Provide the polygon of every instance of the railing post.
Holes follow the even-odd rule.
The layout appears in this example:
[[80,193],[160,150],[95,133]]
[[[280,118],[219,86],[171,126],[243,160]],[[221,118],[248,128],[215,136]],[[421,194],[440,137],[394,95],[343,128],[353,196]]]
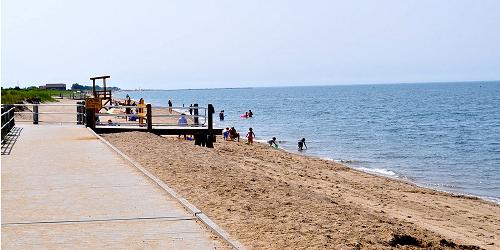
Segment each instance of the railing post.
[[82,102],[77,102],[77,108],[76,106],[77,116],[77,125],[79,125],[83,124],[83,120],[81,115],[82,111],[82,105],[81,107]]
[[[13,109],[8,113],[10,113],[9,118],[10,116],[9,120],[10,125],[8,126],[10,127],[9,132],[15,125],[15,118],[13,119],[11,118],[16,117],[15,116],[15,112],[13,104],[12,106],[9,107]],[[10,119],[12,119],[12,121],[10,121]]]
[[198,104],[193,104],[194,110],[193,108],[194,113],[193,111],[195,118],[194,116],[193,122],[194,120],[194,125],[199,125],[199,120],[198,116],[199,112],[198,108]]
[[38,104],[37,103],[33,103],[33,112],[32,110],[33,116],[33,124],[38,124],[39,122],[38,106]]
[[147,114],[146,113],[147,123],[147,130],[150,132],[152,132],[152,109],[151,104],[148,103],[146,106],[146,110]]
[[215,142],[215,138],[213,134],[213,113],[215,112],[214,108],[212,104],[208,104],[208,131],[206,147],[211,148],[213,148],[213,142]]
[[93,130],[95,130],[96,123],[95,120],[95,109],[93,108],[87,108],[85,109],[86,113],[86,127],[90,127]]

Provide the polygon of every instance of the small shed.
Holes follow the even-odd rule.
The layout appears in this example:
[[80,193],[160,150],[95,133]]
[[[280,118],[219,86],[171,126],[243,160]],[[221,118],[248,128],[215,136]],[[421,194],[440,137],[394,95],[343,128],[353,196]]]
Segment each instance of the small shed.
[[66,84],[60,83],[56,83],[58,84],[48,84],[40,86],[39,87],[40,89],[57,90],[66,90]]

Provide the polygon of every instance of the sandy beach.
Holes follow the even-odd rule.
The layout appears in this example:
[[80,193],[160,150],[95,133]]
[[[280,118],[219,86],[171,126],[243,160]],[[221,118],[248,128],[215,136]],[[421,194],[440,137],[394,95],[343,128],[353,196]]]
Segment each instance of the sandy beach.
[[[413,245],[404,247],[419,248],[497,249],[500,245],[500,205],[477,198],[455,195],[418,187],[410,183],[364,173],[333,162],[274,149],[262,144],[247,145],[243,143],[224,141],[219,137],[214,149],[198,147],[189,141],[179,140],[175,137],[162,137],[147,133],[134,132],[104,135],[107,140],[138,161],[151,172],[170,185],[208,215],[238,240],[251,249],[313,248],[324,249],[358,248],[383,249],[397,246],[398,241],[409,243],[414,239]],[[40,115],[40,120],[46,122],[75,121],[75,114],[53,115]],[[42,106],[39,112],[75,112],[75,106]],[[178,118],[172,117],[157,118],[154,122],[175,124]],[[77,101],[63,99],[56,103],[73,105]],[[152,110],[156,114],[169,114],[166,108]],[[31,115],[21,115],[25,120],[31,121]],[[125,120],[110,118],[116,123]]]
[[104,135],[107,140],[134,159],[185,197],[246,246],[251,249],[315,248],[320,249],[385,249],[397,246],[407,248],[460,249],[498,249],[500,245],[500,205],[477,198],[455,195],[418,187],[413,184],[360,172],[333,162],[274,149],[259,143],[253,145],[219,140],[213,149],[194,146],[192,142],[180,140],[174,137],[161,137],[149,133],[132,132]]

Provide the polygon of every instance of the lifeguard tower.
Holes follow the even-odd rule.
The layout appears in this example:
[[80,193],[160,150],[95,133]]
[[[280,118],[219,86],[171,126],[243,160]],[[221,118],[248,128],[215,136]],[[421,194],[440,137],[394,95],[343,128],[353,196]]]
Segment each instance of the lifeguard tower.
[[[93,93],[94,99],[98,99],[101,105],[100,106],[102,107],[108,105],[106,104],[111,104],[112,99],[112,95],[111,90],[107,90],[106,83],[106,79],[110,78],[110,76],[100,76],[96,77],[91,77],[90,80],[92,80],[93,86]],[[96,89],[96,80],[102,80],[103,85],[102,90],[100,90]]]

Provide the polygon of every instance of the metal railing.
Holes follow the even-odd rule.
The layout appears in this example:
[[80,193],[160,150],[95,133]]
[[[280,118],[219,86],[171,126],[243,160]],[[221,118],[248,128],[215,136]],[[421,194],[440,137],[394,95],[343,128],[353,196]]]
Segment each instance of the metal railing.
[[15,124],[15,107],[12,105],[6,105],[1,107],[1,142],[3,145],[5,136],[14,128]]
[[59,96],[55,96],[54,98],[63,99],[82,100],[86,100],[84,99],[91,96],[90,93],[89,93],[85,91],[74,91],[72,92],[61,92],[60,91]]
[[[181,116],[185,116],[188,121],[187,124],[182,124],[182,126],[191,127],[202,127],[207,126],[207,108],[198,106],[190,107],[177,107],[155,106],[147,105],[142,106],[108,105],[101,107],[108,109],[107,111],[118,110],[119,113],[95,113],[96,121],[96,125],[101,126],[147,126],[150,122],[152,126],[179,126],[178,120]],[[116,121],[105,121],[97,117],[112,117],[117,118]],[[176,118],[171,121],[164,121],[156,122],[157,118]],[[156,114],[154,113],[160,109],[160,114]],[[123,122],[119,122],[120,118],[126,120]],[[140,118],[145,120],[141,125]],[[147,116],[149,112],[151,116]],[[141,113],[140,109],[143,109]],[[169,110],[173,112],[171,114]]]
[[[71,104],[39,104],[35,103],[19,104],[10,104],[14,107],[18,106],[21,107],[26,107],[28,111],[15,111],[14,114],[17,115],[27,115],[32,117],[28,120],[19,118],[18,117],[17,122],[31,122],[34,124],[44,123],[67,124],[77,124],[81,125],[84,124],[85,118],[85,108],[83,103]],[[66,112],[44,111],[40,111],[39,107],[75,107],[75,112]],[[75,120],[69,121],[53,119],[51,120],[43,120],[45,115],[51,115],[55,116],[66,115],[74,115]],[[31,109],[27,108],[31,106]]]

